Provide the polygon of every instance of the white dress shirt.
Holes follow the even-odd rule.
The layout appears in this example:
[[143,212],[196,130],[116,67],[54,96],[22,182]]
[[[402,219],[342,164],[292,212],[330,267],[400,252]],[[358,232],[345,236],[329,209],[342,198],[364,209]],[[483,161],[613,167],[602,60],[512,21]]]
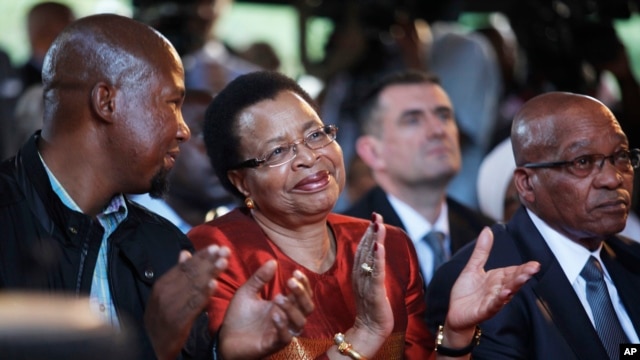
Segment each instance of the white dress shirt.
[[594,256],[600,263],[604,272],[604,277],[614,310],[618,316],[621,325],[628,338],[631,343],[638,343],[639,340],[632,323],[618,295],[617,290],[611,279],[605,265],[601,260],[600,253],[602,245],[596,250],[591,252],[586,248],[579,244],[571,240],[550,227],[541,219],[527,209],[529,216],[560,264],[562,269],[575,291],[591,321],[595,328],[594,318],[586,296],[586,282],[580,275],[582,270],[590,256]]
[[425,284],[428,284],[433,275],[433,267],[434,255],[432,249],[423,239],[426,234],[433,230],[443,232],[445,235],[444,245],[447,257],[450,258],[450,235],[448,217],[448,208],[446,202],[443,203],[439,216],[434,224],[429,223],[424,217],[408,205],[392,195],[387,194],[388,200],[402,222],[408,235],[414,244]]

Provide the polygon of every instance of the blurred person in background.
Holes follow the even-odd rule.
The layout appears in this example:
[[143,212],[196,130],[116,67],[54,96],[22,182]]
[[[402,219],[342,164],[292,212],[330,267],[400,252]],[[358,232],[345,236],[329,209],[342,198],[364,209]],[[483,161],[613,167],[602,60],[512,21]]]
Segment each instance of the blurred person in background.
[[361,105],[360,121],[363,134],[357,139],[356,148],[358,154],[371,170],[373,178],[377,185],[343,213],[348,215],[365,218],[373,211],[380,213],[388,224],[400,227],[406,231],[415,246],[426,286],[436,268],[464,245],[474,239],[484,226],[490,225],[492,221],[448,196],[447,192],[450,182],[460,170],[462,158],[454,109],[446,93],[435,76],[420,71],[405,71],[388,75],[373,85]]
[[356,154],[351,160],[346,175],[346,188],[347,196],[350,205],[356,203],[363,195],[376,186],[376,183],[371,170],[367,164]]
[[185,69],[185,83],[188,88],[207,90],[213,94],[218,93],[229,82],[241,74],[253,71],[261,70],[261,68],[237,55],[220,39],[215,35],[215,28],[216,22],[232,4],[233,0],[133,0],[134,8],[134,18],[139,20],[153,27],[167,37],[176,48],[183,61]]
[[18,92],[12,103],[8,117],[4,118],[6,135],[5,153],[7,157],[16,153],[22,145],[34,132],[42,127],[42,112],[43,108],[42,89],[42,68],[45,55],[54,40],[63,29],[76,19],[72,9],[64,4],[56,2],[41,2],[31,7],[26,17],[27,31],[29,40],[30,52],[29,59],[16,70],[19,81]]
[[[321,80],[323,87],[317,98],[322,117],[326,121],[337,125],[340,129],[338,140],[342,146],[348,172],[351,159],[356,155],[355,142],[360,133],[360,126],[357,119],[358,103],[373,81],[391,72],[407,69],[423,69],[421,44],[418,40],[412,12],[391,2],[378,1],[368,2],[357,0],[349,0],[344,2],[323,2],[318,5],[310,2],[298,2],[301,60],[307,73]],[[314,16],[325,16],[330,18],[334,25],[333,30],[325,43],[323,59],[313,61],[307,53],[307,20]],[[336,205],[336,211],[343,211],[348,207],[349,203],[345,192]]]
[[17,152],[25,141],[36,131],[42,128],[44,106],[43,93],[43,86],[38,83],[27,88],[17,100],[14,110],[11,137],[12,141],[11,146],[13,155]]
[[281,64],[281,62],[275,49],[268,42],[262,41],[258,41],[251,44],[244,50],[239,53],[241,57],[265,70],[275,71],[279,71]]
[[[609,2],[600,1],[588,2],[565,2],[559,3],[548,1],[525,0],[510,6],[507,13],[518,42],[525,54],[527,61],[525,85],[522,93],[525,101],[536,95],[552,91],[567,91],[592,96],[604,102],[615,114],[632,145],[640,143],[640,91],[640,86],[631,69],[626,47],[621,40],[614,25],[614,20],[631,18],[633,1],[624,0]],[[618,95],[613,95],[611,85],[618,88]],[[614,85],[608,81],[607,73],[612,76]]]
[[16,69],[12,66],[11,61],[7,53],[2,49],[0,49],[0,161],[13,154],[13,142],[12,131],[14,123],[13,116],[14,107],[21,89],[21,83]]
[[29,11],[26,19],[30,49],[30,55],[28,60],[19,69],[24,92],[32,85],[42,85],[42,68],[45,55],[52,43],[59,33],[76,18],[71,8],[64,4],[56,2],[42,2],[33,6]]
[[425,69],[439,77],[441,86],[448,95],[456,111],[455,118],[460,136],[460,149],[463,161],[460,169],[448,187],[448,195],[468,207],[476,210],[478,206],[475,189],[479,164],[484,156],[490,149],[498,120],[498,108],[502,92],[502,78],[495,50],[484,36],[467,30],[455,21],[435,21],[429,24],[432,38],[426,47]]

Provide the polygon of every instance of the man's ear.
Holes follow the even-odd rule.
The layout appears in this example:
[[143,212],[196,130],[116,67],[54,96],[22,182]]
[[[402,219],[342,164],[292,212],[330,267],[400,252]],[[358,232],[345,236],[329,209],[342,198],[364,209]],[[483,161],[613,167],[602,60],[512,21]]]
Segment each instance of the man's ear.
[[381,142],[376,138],[370,135],[361,135],[356,141],[355,148],[358,155],[368,167],[374,170],[378,169],[384,166],[384,161],[380,154],[382,150],[380,147]]
[[524,168],[518,167],[514,172],[513,179],[520,198],[529,203],[535,203],[535,185],[533,182],[532,174],[533,176],[532,170]]
[[93,88],[91,92],[91,105],[93,110],[97,116],[105,121],[110,122],[114,121],[113,117],[116,109],[116,91],[114,87],[102,82],[98,82]]
[[250,192],[245,184],[244,178],[245,180],[244,172],[242,169],[230,170],[226,173],[229,180],[239,192],[245,195],[245,197],[250,196]]

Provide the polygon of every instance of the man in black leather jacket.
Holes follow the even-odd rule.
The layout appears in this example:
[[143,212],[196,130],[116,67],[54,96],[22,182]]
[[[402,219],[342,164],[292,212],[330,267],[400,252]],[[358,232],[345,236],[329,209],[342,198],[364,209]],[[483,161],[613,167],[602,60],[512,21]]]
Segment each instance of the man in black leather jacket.
[[[195,324],[206,326],[203,310],[216,285],[214,280],[226,267],[227,249],[212,247],[191,255],[192,248],[187,238],[170,223],[127,200],[123,194],[146,192],[162,193],[167,173],[173,165],[180,143],[189,139],[190,133],[182,118],[180,108],[184,95],[183,69],[179,57],[167,40],[147,26],[117,15],[97,15],[80,19],[66,29],[55,41],[46,57],[43,72],[45,105],[43,129],[32,136],[16,156],[0,164],[0,291],[33,290],[87,296],[105,320],[117,328],[130,330],[140,359],[194,357],[197,350],[211,357],[211,344],[205,328],[199,329]],[[186,342],[192,327],[204,346],[194,340]]]

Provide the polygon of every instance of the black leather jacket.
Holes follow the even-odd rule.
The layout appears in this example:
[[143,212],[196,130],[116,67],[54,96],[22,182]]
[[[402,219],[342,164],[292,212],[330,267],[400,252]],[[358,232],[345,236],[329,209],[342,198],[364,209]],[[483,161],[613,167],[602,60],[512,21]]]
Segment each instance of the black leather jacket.
[[[17,155],[0,164],[0,290],[41,290],[51,292],[70,292],[79,295],[88,295],[91,288],[92,277],[103,233],[101,225],[91,217],[72,210],[65,206],[51,188],[48,177],[38,155],[36,145],[39,136],[37,132],[23,147]],[[179,252],[183,249],[193,250],[188,238],[168,221],[127,200],[128,216],[109,238],[108,263],[109,284],[114,304],[121,319],[128,319],[138,337],[134,343],[143,359],[155,359],[151,345],[143,329],[143,314],[155,280],[177,263]]]

